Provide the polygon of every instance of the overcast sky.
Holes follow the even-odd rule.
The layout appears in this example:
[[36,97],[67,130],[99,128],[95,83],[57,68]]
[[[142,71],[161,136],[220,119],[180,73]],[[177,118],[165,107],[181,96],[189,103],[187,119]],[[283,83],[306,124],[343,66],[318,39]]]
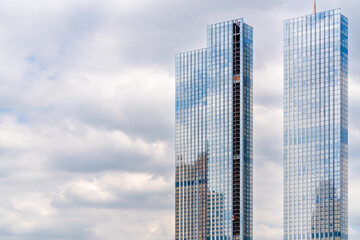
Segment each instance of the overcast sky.
[[[0,239],[71,240],[166,240],[174,239],[174,58],[175,53],[206,47],[206,26],[213,23],[243,17],[246,23],[254,27],[254,186],[254,223],[255,239],[264,240],[282,239],[282,21],[287,18],[310,14],[313,10],[313,0],[236,0],[230,1],[198,0],[33,0],[0,0]],[[318,0],[318,11],[339,8],[349,19],[349,79],[350,129],[349,133],[350,239],[360,239],[360,111],[360,46],[360,0]]]

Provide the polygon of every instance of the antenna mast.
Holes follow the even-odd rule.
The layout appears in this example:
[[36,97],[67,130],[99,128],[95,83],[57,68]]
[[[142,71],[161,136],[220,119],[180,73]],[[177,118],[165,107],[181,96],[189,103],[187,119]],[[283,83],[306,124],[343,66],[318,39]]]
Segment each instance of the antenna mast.
[[314,0],[314,14],[316,14],[316,0]]

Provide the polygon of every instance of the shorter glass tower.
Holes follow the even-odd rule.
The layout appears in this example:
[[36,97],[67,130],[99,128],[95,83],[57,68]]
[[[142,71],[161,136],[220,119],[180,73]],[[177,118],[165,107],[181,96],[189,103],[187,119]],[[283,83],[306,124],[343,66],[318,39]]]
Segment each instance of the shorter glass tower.
[[253,29],[241,19],[237,19],[207,26],[207,48],[178,54],[176,56],[176,204],[176,240],[253,240],[253,197],[252,193],[253,185],[252,173],[253,169],[253,119],[252,115],[253,95]]
[[322,239],[348,240],[348,234],[348,19],[342,15],[340,9],[336,9],[306,16],[289,19],[284,21],[284,180],[284,240],[299,240]]

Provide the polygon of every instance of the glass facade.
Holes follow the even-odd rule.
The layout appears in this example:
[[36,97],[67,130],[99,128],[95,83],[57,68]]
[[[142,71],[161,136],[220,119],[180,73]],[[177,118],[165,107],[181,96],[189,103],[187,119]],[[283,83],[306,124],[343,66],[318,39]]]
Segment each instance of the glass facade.
[[252,216],[252,198],[253,136],[252,130],[253,48],[253,31],[251,27],[244,23],[242,18],[221,23],[214,24],[207,27],[207,48],[178,54],[176,56],[176,180],[175,184],[176,198],[176,225],[175,240],[188,240],[192,239],[201,240],[248,240],[253,239]]
[[348,19],[341,14],[340,9],[336,9],[284,21],[284,155],[284,240],[334,239],[339,240],[348,240]]

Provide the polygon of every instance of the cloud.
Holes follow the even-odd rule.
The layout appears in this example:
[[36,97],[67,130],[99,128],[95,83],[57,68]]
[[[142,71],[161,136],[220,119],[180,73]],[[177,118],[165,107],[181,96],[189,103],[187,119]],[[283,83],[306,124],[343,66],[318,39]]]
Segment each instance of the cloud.
[[[15,0],[0,2],[0,152],[0,187],[3,193],[0,197],[0,239],[26,239],[78,239],[96,240],[111,239],[161,240],[173,238],[174,232],[174,78],[174,53],[206,47],[206,25],[240,17],[254,27],[254,101],[254,182],[255,238],[267,240],[281,238],[282,230],[282,19],[312,13],[312,2],[286,1],[282,0],[270,1],[222,1],[106,0],[53,1],[37,0],[29,2]],[[350,81],[349,85],[350,113],[350,159],[350,238],[357,239],[359,234],[360,213],[357,206],[360,165],[357,146],[360,141],[360,127],[357,120],[359,82],[357,64],[360,60],[357,43],[360,37],[356,27],[360,20],[356,10],[359,4],[353,0],[331,0],[317,5],[320,10],[341,7],[350,20]]]
[[259,160],[254,162],[254,179],[254,238],[259,239],[278,239],[282,238],[282,225],[283,221],[282,204],[283,204],[282,197],[283,186],[278,182],[282,182],[282,167],[281,163],[275,160],[262,161],[258,158],[254,157],[254,160],[257,159]]
[[173,181],[159,177],[155,177],[152,175],[140,173],[114,172],[108,172],[99,177],[88,180],[84,179],[61,186],[58,191],[54,194],[53,200],[53,204],[60,207],[77,208],[95,208],[132,209],[167,209],[172,210],[172,203],[170,203],[173,198]]
[[254,116],[256,116],[254,119],[254,142],[256,142],[256,145],[254,145],[254,162],[256,158],[257,160],[263,162],[269,161],[273,162],[282,163],[282,135],[278,133],[282,131],[282,108],[267,106],[268,107],[255,105],[254,108]]

